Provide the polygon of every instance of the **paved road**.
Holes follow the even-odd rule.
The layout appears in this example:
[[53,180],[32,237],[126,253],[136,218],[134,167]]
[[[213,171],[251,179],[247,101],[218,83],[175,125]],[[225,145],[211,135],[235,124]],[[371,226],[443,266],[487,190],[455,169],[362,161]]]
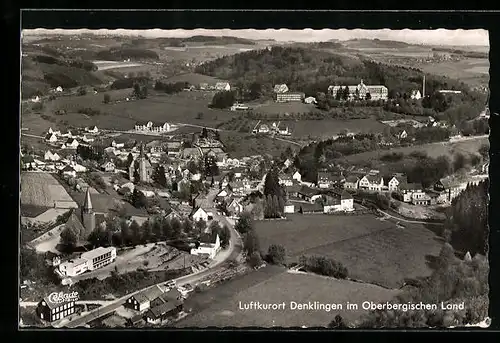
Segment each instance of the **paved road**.
[[387,216],[402,222],[420,224],[426,224],[437,225],[441,225],[441,226],[445,224],[444,222],[433,222],[425,221],[411,220],[405,219],[405,218],[392,215],[380,209],[378,209],[381,213]]
[[[242,248],[241,238],[232,226],[230,221],[226,219],[226,222],[229,226],[231,234],[230,241],[228,249],[220,252],[225,258],[215,260],[207,269],[188,275],[175,279],[177,285],[182,286],[188,284],[194,285],[209,276],[225,268],[222,264],[226,261],[237,258],[241,252]],[[56,327],[60,327],[75,328],[86,324],[91,321],[114,311],[125,303],[127,299],[131,296],[151,287],[157,286],[153,285],[126,295],[110,303],[109,305],[103,306],[92,311],[85,315],[75,319],[70,322],[63,323],[62,325],[53,325]],[[161,285],[166,282],[158,283],[157,285]],[[222,221],[225,218],[218,218]]]
[[22,136],[25,136],[30,137],[43,139],[44,137],[36,135],[27,134],[25,133],[21,133]]

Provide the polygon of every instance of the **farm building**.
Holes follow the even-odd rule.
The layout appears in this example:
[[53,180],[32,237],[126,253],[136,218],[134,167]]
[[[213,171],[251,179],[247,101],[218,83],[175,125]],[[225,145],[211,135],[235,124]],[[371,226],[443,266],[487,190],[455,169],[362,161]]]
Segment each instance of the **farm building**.
[[325,213],[329,213],[342,211],[349,212],[354,210],[354,206],[353,197],[348,192],[345,191],[337,195],[337,193],[326,197],[326,203],[324,204],[323,211]]
[[158,133],[167,132],[171,132],[174,128],[171,124],[167,123],[155,123],[151,121],[147,121],[149,122],[139,122],[135,124],[135,130],[138,131],[145,132],[143,131],[150,132],[154,132]]
[[199,207],[197,208],[195,208],[190,215],[190,218],[195,222],[201,221],[202,220],[206,222],[210,219],[209,218],[208,214],[203,208]]
[[230,91],[231,89],[230,84],[227,82],[217,82],[215,85],[215,90],[220,91]]
[[304,99],[304,102],[307,104],[316,104],[317,102],[315,98],[313,97],[308,97]]
[[410,98],[416,100],[418,100],[422,98],[422,96],[419,90],[413,90],[411,93]]
[[177,314],[182,311],[183,305],[182,301],[176,300],[171,300],[163,303],[155,307],[150,308],[147,312],[145,317],[147,322],[151,324],[159,324],[163,321]]
[[400,185],[403,185],[407,183],[407,177],[403,175],[395,175],[389,180],[388,185],[388,190],[391,191],[396,191],[398,190]]
[[69,296],[64,297],[57,293],[54,293],[42,299],[39,303],[36,311],[38,315],[41,319],[46,321],[51,322],[62,319],[74,313],[75,313],[75,300],[77,299],[77,295],[70,293]]
[[363,177],[359,182],[359,189],[365,190],[376,191],[382,191],[384,185],[384,181],[382,176],[369,174]]
[[286,214],[290,213],[294,213],[295,211],[295,205],[291,202],[289,201],[285,203],[284,209],[284,213]]
[[351,175],[347,177],[343,185],[344,189],[357,189],[359,184],[360,179],[356,176],[355,175]]

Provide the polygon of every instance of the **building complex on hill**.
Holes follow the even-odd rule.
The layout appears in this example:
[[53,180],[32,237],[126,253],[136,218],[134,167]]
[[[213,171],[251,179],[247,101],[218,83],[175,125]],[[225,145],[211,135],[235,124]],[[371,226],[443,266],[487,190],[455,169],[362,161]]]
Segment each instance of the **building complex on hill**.
[[367,85],[363,83],[363,79],[359,82],[361,83],[356,86],[353,85],[344,87],[340,85],[332,86],[334,85],[328,87],[328,92],[331,96],[335,97],[337,96],[337,92],[342,91],[347,87],[348,91],[348,100],[388,100],[388,88],[382,85]]

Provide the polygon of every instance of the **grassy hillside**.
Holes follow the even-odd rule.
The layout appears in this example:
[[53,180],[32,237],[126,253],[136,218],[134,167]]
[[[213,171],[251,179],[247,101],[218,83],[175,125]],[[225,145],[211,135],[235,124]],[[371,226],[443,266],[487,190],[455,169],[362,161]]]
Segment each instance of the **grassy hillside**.
[[343,42],[342,41],[342,45],[349,48],[360,49],[380,48],[381,49],[393,48],[393,49],[410,47],[415,45],[400,41],[385,40],[375,39],[354,39]]

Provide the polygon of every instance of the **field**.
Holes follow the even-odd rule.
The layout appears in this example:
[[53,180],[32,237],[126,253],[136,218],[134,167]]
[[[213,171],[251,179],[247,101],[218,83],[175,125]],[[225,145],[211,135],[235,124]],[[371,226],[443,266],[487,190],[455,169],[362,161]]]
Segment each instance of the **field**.
[[[212,302],[207,301],[200,311],[175,324],[176,327],[270,327],[274,326],[289,327],[325,327],[338,313],[348,322],[352,322],[358,319],[365,312],[360,308],[363,301],[381,302],[390,300],[400,292],[395,290],[389,290],[376,286],[307,274],[290,273],[276,267],[269,266],[211,290],[206,291],[206,294],[193,294],[186,302],[186,307],[199,298],[212,298]],[[328,312],[324,309],[312,310],[299,310],[290,308],[290,301],[304,303],[317,301],[323,304],[341,304],[343,309]],[[279,304],[285,302],[285,310],[241,310],[238,305],[252,302]],[[346,305],[348,301],[359,305],[360,311],[346,310]]]
[[446,76],[452,78],[459,79],[464,82],[473,86],[479,85],[483,85],[487,86],[489,78],[489,68],[490,64],[488,59],[467,59],[460,61],[455,61],[436,63],[417,64],[415,67],[422,69],[423,71],[427,73]]
[[226,147],[226,151],[232,158],[239,158],[247,156],[268,154],[274,156],[279,156],[289,146],[295,150],[299,148],[299,146],[294,144],[289,143],[264,136],[256,136],[251,134],[247,134],[234,132],[221,132],[220,134],[221,140]]
[[[385,126],[385,125],[374,119],[358,119],[348,120],[326,119],[324,120],[310,120],[292,121],[289,126],[292,131],[292,137],[301,137],[308,136],[325,138],[329,138],[347,129],[350,132],[382,132]],[[290,122],[284,121],[280,126],[288,126]]]
[[40,206],[53,207],[55,201],[72,202],[77,207],[73,200],[63,187],[51,174],[43,173],[28,172],[21,174],[21,203]]
[[480,147],[484,144],[489,144],[489,137],[474,137],[476,138],[450,143],[451,142],[441,143],[434,143],[414,146],[395,148],[388,150],[380,150],[362,153],[343,157],[342,159],[348,162],[353,163],[372,160],[379,160],[382,155],[389,153],[396,152],[408,154],[414,151],[424,151],[431,157],[436,157],[446,155],[452,158],[456,153],[471,154],[477,154]]
[[327,256],[344,264],[348,269],[351,278],[381,285],[392,288],[400,287],[405,278],[412,278],[430,275],[431,271],[428,260],[439,253],[442,244],[440,240],[433,232],[418,224],[408,224],[406,229],[400,229],[393,222],[381,220],[369,215],[357,216],[298,215],[292,215],[290,221],[280,221],[276,222],[268,221],[258,222],[256,228],[261,244],[261,249],[265,252],[270,244],[280,244],[284,246],[291,261],[303,255],[318,255]]
[[183,73],[185,74],[180,74],[164,79],[163,82],[169,83],[184,82],[188,82],[190,85],[199,86],[200,83],[203,83],[214,84],[218,82],[222,82],[224,81],[217,78],[205,75],[194,73]]
[[[96,125],[100,128],[108,129],[127,130],[132,129],[136,121],[149,121],[193,124],[203,126],[213,127],[232,118],[234,114],[229,111],[218,110],[207,108],[213,94],[198,92],[185,92],[175,95],[160,94],[156,95],[150,95],[147,99],[131,101],[120,101],[107,104],[103,104],[103,94],[99,93],[96,95],[92,94],[81,96],[61,97],[46,103],[44,110],[44,114],[48,120],[41,121],[37,115],[29,114],[23,120],[23,126],[41,134],[39,127],[45,131],[50,126],[56,127],[55,122],[61,125],[80,126],[78,127]],[[130,95],[131,89],[109,92],[112,101],[125,98]],[[88,107],[101,111],[100,115],[90,116],[77,113],[79,109]],[[63,109],[67,111],[67,115],[55,115],[54,111]],[[201,113],[201,119],[197,119]]]
[[250,106],[254,112],[266,114],[281,114],[290,113],[288,114],[297,113],[301,113],[318,112],[314,104],[307,104],[299,102],[280,103],[272,102],[268,102],[263,104],[255,104],[249,103],[248,106]]

